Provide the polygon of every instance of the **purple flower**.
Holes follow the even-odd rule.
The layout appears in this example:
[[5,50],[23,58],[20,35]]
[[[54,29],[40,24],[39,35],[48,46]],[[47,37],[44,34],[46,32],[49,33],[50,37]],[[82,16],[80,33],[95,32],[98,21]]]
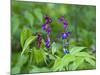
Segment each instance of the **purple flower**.
[[43,30],[46,30],[48,26],[47,24],[43,24],[42,27]]
[[45,30],[46,30],[47,27],[45,23],[43,26],[42,24],[42,29]]
[[63,23],[64,25],[64,29],[66,29],[68,25],[68,23],[65,19],[63,15],[59,20],[59,22]]
[[46,23],[42,25],[42,29],[46,31],[49,36],[51,32],[50,24],[48,24],[52,22],[52,21],[50,17],[48,16],[43,17],[45,18],[46,22]]
[[66,21],[63,22],[64,25],[64,29],[66,29],[68,25],[68,22]]
[[51,29],[49,25],[48,24],[44,24],[43,26],[42,24],[42,29],[47,32],[48,36],[51,32]]
[[46,24],[48,24],[52,22],[52,19],[48,16],[43,17],[45,18],[46,22]]
[[66,32],[66,34],[68,37],[71,33],[72,32]]
[[48,24],[52,22],[51,18],[46,20],[46,24]]
[[65,20],[63,15],[59,20],[59,22],[63,22]]
[[49,26],[46,30],[46,31],[48,34],[49,36],[51,32],[51,28]]
[[65,32],[67,33],[62,33],[62,39],[66,39],[70,34],[70,32]]
[[47,20],[51,17],[48,16],[46,15],[43,17]]
[[48,37],[46,41],[45,41],[47,49],[48,48],[50,48],[50,38]]
[[62,39],[66,39],[67,37],[66,33],[63,33],[62,35]]

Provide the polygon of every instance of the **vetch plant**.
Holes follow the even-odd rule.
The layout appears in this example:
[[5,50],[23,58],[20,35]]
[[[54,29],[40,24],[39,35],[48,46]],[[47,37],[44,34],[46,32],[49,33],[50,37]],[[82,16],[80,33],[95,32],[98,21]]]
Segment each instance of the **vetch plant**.
[[65,48],[68,46],[69,45],[65,43],[69,43],[67,41],[67,39],[71,33],[70,32],[66,32],[67,26],[68,28],[68,23],[65,19],[63,15],[59,20],[59,22],[63,23],[64,31],[61,36],[62,38],[63,44],[63,48],[64,54],[68,54],[69,52],[69,50]]
[[50,37],[51,29],[50,24],[52,21],[52,19],[48,16],[46,16],[44,17],[46,21],[45,24],[42,25],[42,29],[47,32],[47,38],[45,42],[47,48],[50,48]]

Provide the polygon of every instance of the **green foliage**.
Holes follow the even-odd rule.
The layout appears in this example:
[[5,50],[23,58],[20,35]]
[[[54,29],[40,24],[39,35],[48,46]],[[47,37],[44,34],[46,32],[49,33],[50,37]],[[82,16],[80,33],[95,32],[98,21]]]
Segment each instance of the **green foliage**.
[[95,67],[96,65],[95,61],[93,59],[85,57],[85,61],[86,61],[90,64]]
[[32,14],[30,12],[26,11],[25,13],[24,11],[24,15],[31,27],[33,27],[34,22],[34,18]]
[[28,58],[28,56],[22,55],[23,56],[19,56],[16,64],[12,69],[12,74],[16,74],[20,73],[21,69],[26,62],[27,62]]
[[55,61],[54,65],[52,69],[54,70],[52,71],[61,71],[63,67],[63,63],[61,58],[58,57]]
[[32,73],[35,72],[33,73],[40,72],[50,72],[50,69],[49,69],[45,67],[41,68],[34,66],[32,66],[32,70],[28,73]]
[[[86,47],[74,47],[71,49],[71,53],[69,54],[64,55],[62,58],[59,58],[55,60],[55,63],[53,67],[53,71],[63,71],[64,69],[67,70],[77,70],[80,65],[84,65],[84,61],[85,63],[86,61],[90,64],[92,65],[90,66],[95,66],[95,57],[85,52],[79,52],[81,51]],[[73,50],[74,50],[74,51],[73,52]]]
[[32,32],[28,29],[24,29],[21,34],[21,44],[23,48],[21,55],[24,53],[24,52],[29,46],[37,37],[38,36],[32,36]]
[[21,39],[20,37],[21,46],[23,47],[25,43],[26,39],[28,39],[31,35],[32,37],[32,30],[31,32],[28,28],[24,28],[22,32],[21,33]]
[[33,11],[35,16],[36,16],[41,23],[43,23],[43,16],[41,11],[42,10],[38,8]]
[[83,52],[79,52],[73,55],[81,57],[87,57],[95,59],[95,57],[91,55],[88,54],[90,53]]
[[83,64],[84,61],[85,60],[80,57],[76,57],[75,60],[74,62],[73,60],[73,63],[69,65],[69,70],[75,70],[82,64]]
[[54,41],[52,44],[52,54],[54,54],[58,49],[58,47],[56,43]]
[[14,15],[11,20],[12,26],[12,30],[13,36],[17,31],[19,30],[17,30],[20,24],[19,18],[17,14],[14,14]]
[[44,61],[46,64],[46,55],[45,51],[44,51],[41,49],[38,50],[34,47],[32,50],[32,57],[34,64],[36,64],[40,66],[43,64],[44,64]]
[[84,49],[86,48],[84,47],[74,47],[70,49],[70,53],[73,54],[74,54],[83,50]]
[[25,42],[21,55],[23,54],[26,49],[27,49],[31,42],[32,43],[36,38],[36,36],[30,36]]

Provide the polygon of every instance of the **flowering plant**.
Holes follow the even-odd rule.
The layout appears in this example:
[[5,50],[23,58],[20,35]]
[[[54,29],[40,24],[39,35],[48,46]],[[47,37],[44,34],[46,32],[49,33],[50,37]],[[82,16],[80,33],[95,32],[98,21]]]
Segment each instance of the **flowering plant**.
[[[13,1],[12,3],[11,26],[11,37],[12,43],[11,41],[12,48],[11,46],[12,51],[11,63],[11,74],[28,73],[34,73],[47,72],[66,71],[80,70],[91,69],[95,69],[96,67],[95,47],[95,7],[75,5],[60,5],[44,3],[43,4],[39,3],[29,3],[17,2]],[[45,15],[43,14],[49,14],[47,15],[43,16]],[[88,13],[87,11],[88,9]]]

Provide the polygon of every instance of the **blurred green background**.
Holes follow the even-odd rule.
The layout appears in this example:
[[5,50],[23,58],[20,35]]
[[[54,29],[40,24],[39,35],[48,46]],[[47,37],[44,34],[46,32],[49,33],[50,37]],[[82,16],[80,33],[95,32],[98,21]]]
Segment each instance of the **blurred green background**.
[[46,15],[49,15],[53,20],[52,25],[51,23],[52,30],[51,35],[52,41],[57,41],[56,39],[58,34],[63,32],[63,25],[58,22],[58,18],[61,18],[59,17],[64,16],[68,22],[68,31],[72,32],[71,33],[70,40],[69,39],[70,45],[71,46],[82,46],[87,47],[87,52],[92,53],[95,55],[96,47],[95,49],[96,41],[96,6],[84,5],[65,4],[47,3],[42,3],[30,2],[12,1],[11,4],[11,38],[12,62],[12,66],[16,63],[16,59],[19,54],[22,50],[20,43],[20,35],[24,27],[29,28],[30,28],[33,33],[34,34],[38,32],[44,33],[43,34],[44,37],[47,34],[42,30],[42,26],[44,23],[44,18],[42,18]]

